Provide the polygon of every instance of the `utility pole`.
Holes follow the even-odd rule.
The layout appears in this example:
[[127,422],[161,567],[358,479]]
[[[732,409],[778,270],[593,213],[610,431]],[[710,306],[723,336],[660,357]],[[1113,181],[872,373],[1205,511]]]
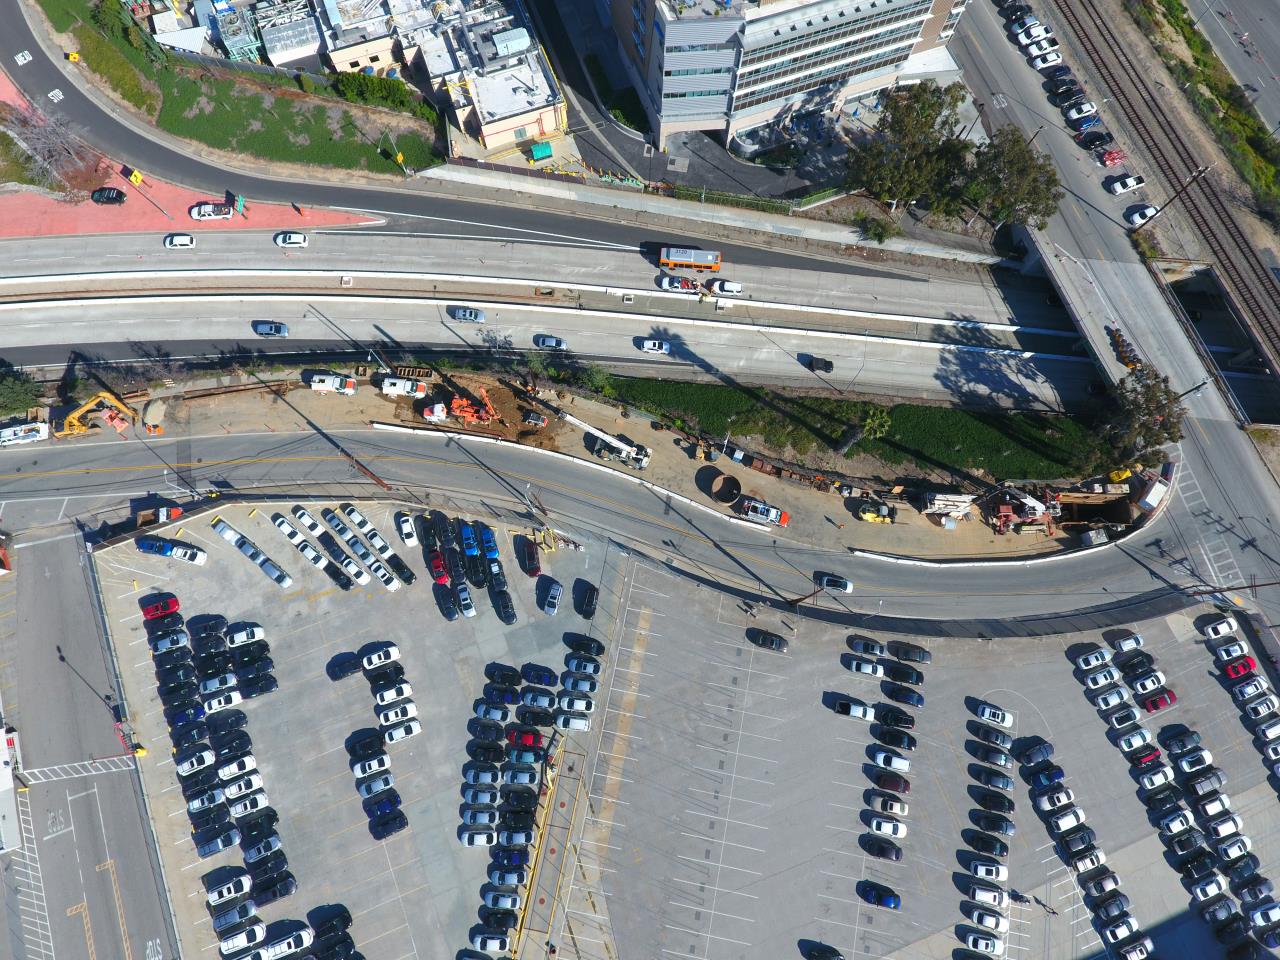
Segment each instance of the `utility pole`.
[[1217,160],[1213,164],[1199,167],[1187,180],[1157,211],[1151,218],[1131,231],[1131,236],[1150,224],[1167,210],[1179,196],[1183,194],[1195,181],[1209,172],[1217,162]]
[[822,587],[818,587],[810,593],[804,596],[794,599],[785,602],[791,607],[796,608],[803,602],[823,592],[824,588]]
[[1207,376],[1198,383],[1179,394],[1175,397],[1175,401],[1194,393],[1202,389],[1212,381]]
[[1039,135],[1045,128],[1046,124],[1041,124],[1035,132],[1027,142],[1028,148]]

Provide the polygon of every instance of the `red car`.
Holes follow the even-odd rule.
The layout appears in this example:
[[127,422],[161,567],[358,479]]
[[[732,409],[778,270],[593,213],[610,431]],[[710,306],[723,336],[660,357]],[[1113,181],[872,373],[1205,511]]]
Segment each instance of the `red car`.
[[882,790],[897,793],[910,793],[910,785],[906,778],[898,774],[885,771],[877,771],[874,776],[876,785]]
[[1149,747],[1132,756],[1131,761],[1135,767],[1142,769],[1159,762],[1161,758],[1161,751],[1157,748],[1153,747]]
[[1153,713],[1176,704],[1177,700],[1176,694],[1172,691],[1168,690],[1163,690],[1142,702],[1144,709],[1149,713]]
[[1251,656],[1245,656],[1225,664],[1224,670],[1227,676],[1232,679],[1241,678],[1255,670],[1257,666],[1255,659]]
[[144,620],[154,620],[179,611],[180,605],[178,598],[171,596],[146,605],[142,610]]
[[523,542],[523,563],[526,574],[533,578],[539,577],[542,573],[540,564],[539,553],[536,544],[531,540],[526,538]]
[[543,744],[543,737],[541,733],[536,731],[522,730],[512,729],[507,732],[507,740],[511,744],[527,747],[541,747]]
[[437,584],[449,586],[450,580],[443,554],[439,549],[430,551],[429,560],[432,576]]

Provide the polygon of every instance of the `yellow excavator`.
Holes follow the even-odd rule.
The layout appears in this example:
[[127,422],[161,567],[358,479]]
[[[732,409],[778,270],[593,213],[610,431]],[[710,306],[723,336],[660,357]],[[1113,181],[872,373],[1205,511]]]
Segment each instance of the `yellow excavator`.
[[53,431],[53,435],[57,440],[83,434],[89,431],[93,425],[88,422],[88,417],[95,412],[101,412],[104,420],[122,434],[129,423],[137,422],[138,412],[109,392],[104,391],[96,394],[71,412],[67,414],[60,428]]

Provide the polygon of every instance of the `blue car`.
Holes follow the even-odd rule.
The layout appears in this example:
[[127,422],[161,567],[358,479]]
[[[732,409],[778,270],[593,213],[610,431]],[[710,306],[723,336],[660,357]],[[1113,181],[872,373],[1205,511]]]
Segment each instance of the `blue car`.
[[556,671],[544,666],[536,664],[526,664],[522,669],[524,679],[527,683],[540,686],[555,686],[558,680]]
[[493,860],[495,864],[505,867],[518,867],[527,865],[529,861],[529,853],[527,848],[520,847],[496,848],[493,853]]
[[900,896],[888,888],[880,885],[868,882],[863,889],[862,896],[867,903],[898,911],[901,905]]
[[401,806],[401,797],[397,791],[391,790],[377,798],[375,802],[367,805],[367,814],[371,820],[386,816]]
[[172,543],[160,538],[154,537],[141,537],[136,540],[136,548],[141,552],[167,557],[172,554],[173,547]]
[[1083,132],[1095,127],[1100,126],[1102,122],[1101,118],[1096,115],[1092,115],[1074,122],[1074,129],[1078,132]]
[[484,554],[487,559],[498,559],[499,553],[497,542],[493,531],[486,527],[480,526],[480,538]]
[[468,556],[477,556],[479,553],[474,526],[469,523],[463,521],[459,526],[460,538],[464,552]]
[[1064,777],[1064,772],[1061,767],[1056,766],[1052,766],[1035,774],[1032,779],[1033,787],[1038,790],[1044,790],[1062,781]]

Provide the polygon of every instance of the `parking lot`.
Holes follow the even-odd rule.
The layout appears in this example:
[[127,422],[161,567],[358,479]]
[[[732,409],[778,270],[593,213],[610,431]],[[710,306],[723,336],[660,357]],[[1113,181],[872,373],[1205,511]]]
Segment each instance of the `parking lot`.
[[[462,783],[475,716],[473,706],[496,663],[518,667],[533,662],[564,670],[566,633],[590,632],[574,605],[582,582],[599,583],[603,611],[621,586],[616,549],[593,541],[582,551],[562,550],[541,553],[542,577],[525,576],[513,545],[528,532],[512,517],[491,523],[506,571],[517,623],[502,624],[485,590],[472,589],[478,615],[447,622],[422,547],[400,544],[393,515],[399,505],[360,502],[357,506],[416,575],[416,583],[391,591],[374,578],[349,590],[307,563],[272,521],[273,514],[291,518],[290,504],[225,506],[218,514],[184,519],[157,532],[206,550],[209,560],[199,566],[138,552],[131,539],[95,554],[105,584],[133,581],[133,589],[108,589],[106,611],[137,736],[150,750],[141,767],[185,957],[218,956],[202,877],[228,875],[243,864],[240,847],[199,858],[171,749],[171,730],[161,701],[140,604],[152,596],[175,595],[194,634],[202,618],[225,617],[232,633],[242,622],[262,625],[278,689],[233,706],[244,713],[261,784],[279,818],[277,831],[298,891],[259,910],[270,941],[307,922],[316,925],[346,908],[354,919],[350,932],[361,955],[382,960],[452,957],[465,949],[482,916],[480,892],[486,881],[488,850],[464,848],[459,842]],[[385,748],[408,827],[382,840],[376,839],[353,776],[349,747],[361,734],[379,731],[372,684],[360,670],[338,680],[343,662],[389,644],[396,644],[422,732]],[[219,518],[248,538],[292,579],[282,587],[216,533],[210,523]],[[555,618],[539,611],[551,575],[564,584],[565,597]],[[316,521],[331,503],[306,505]]]
[[[876,726],[830,709],[837,696],[852,696],[872,705],[887,703],[880,680],[854,674],[844,665],[858,636],[748,608],[643,564],[627,583],[600,748],[588,779],[589,809],[570,888],[552,938],[585,957],[777,958],[826,943],[850,957],[947,958],[966,956],[962,938],[977,930],[968,917],[977,803],[976,707],[979,700],[999,704],[1013,715],[1014,756],[1040,738],[1049,741],[1072,789],[1158,957],[1223,957],[1141,803],[1136,776],[1085,695],[1072,658],[1102,635],[1029,639],[920,642],[933,652],[925,674],[910,760],[907,827],[901,862],[873,858],[867,851]],[[1267,874],[1277,867],[1275,787],[1198,631],[1206,609],[1134,626],[1179,699],[1176,705],[1141,720],[1162,742],[1184,726],[1198,731],[1228,779],[1226,788]],[[1009,931],[1003,937],[1010,957],[1080,958],[1105,955],[1100,931],[1032,801],[1029,772],[1012,766],[1015,835],[1008,840]],[[900,895],[903,905],[896,912],[863,901],[868,880]],[[785,654],[748,642],[748,633],[763,628],[790,640]]]

